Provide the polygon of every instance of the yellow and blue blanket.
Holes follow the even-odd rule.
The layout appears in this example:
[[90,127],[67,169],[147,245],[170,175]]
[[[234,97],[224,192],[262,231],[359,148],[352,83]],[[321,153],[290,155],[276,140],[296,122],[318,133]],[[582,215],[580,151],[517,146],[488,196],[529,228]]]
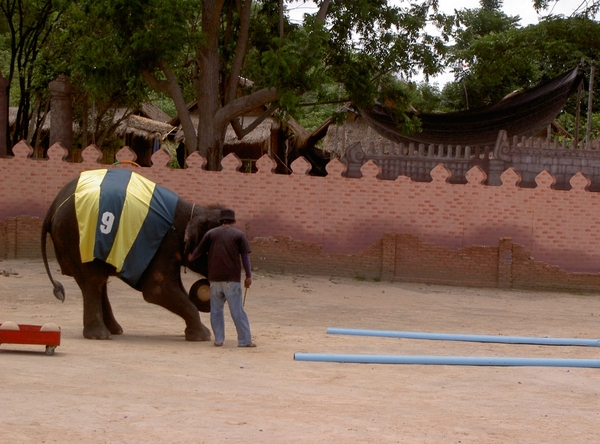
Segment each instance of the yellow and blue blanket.
[[103,169],[83,172],[80,176],[75,193],[75,206],[79,230],[81,259],[84,263],[98,259],[115,266],[122,279],[130,285],[135,286],[155,254],[164,237],[172,225],[179,196],[132,171]]

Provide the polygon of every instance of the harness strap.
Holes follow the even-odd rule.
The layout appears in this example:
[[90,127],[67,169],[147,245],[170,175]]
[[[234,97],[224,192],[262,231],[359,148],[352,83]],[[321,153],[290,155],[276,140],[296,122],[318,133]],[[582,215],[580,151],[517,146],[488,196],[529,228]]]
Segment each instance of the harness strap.
[[[190,212],[190,217],[189,221],[191,222],[192,221],[195,207],[195,203],[192,203],[191,214]],[[187,272],[187,265],[186,267],[187,261],[187,257],[185,257],[183,261],[184,265],[184,274],[188,273]],[[184,252],[185,254],[185,251]]]

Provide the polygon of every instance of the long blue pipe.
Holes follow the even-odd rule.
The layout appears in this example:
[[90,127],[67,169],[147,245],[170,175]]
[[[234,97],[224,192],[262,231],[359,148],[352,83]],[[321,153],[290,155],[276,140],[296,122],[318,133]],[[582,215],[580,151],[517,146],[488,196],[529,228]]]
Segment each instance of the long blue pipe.
[[433,365],[452,365],[475,366],[525,366],[558,367],[600,368],[600,360],[588,359],[565,359],[531,358],[491,357],[471,357],[449,356],[415,356],[381,355],[338,354],[296,353],[293,358],[298,361],[311,361],[353,363],[384,364],[410,364]]
[[482,335],[451,334],[437,333],[412,332],[398,331],[370,330],[335,328],[328,328],[326,333],[333,334],[386,337],[416,339],[457,341],[476,342],[488,342],[499,343],[522,344],[553,345],[578,346],[587,346],[600,347],[600,340],[596,339],[556,338],[547,338],[504,336]]

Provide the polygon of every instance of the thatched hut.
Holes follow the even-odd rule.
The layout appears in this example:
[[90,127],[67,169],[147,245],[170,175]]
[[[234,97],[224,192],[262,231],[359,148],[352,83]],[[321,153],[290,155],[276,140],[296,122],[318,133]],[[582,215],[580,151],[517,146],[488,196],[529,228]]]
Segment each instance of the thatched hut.
[[[277,132],[279,127],[276,121],[271,118],[266,118],[253,130],[241,139],[238,138],[231,125],[228,125],[224,141],[223,151],[223,155],[226,156],[231,153],[235,153],[244,163],[243,167],[248,171],[256,171],[255,162],[265,154],[272,156],[276,144]],[[174,137],[175,142],[179,145],[177,149],[177,156],[180,165],[184,165],[187,152],[184,145],[185,139],[183,130],[181,126],[179,118],[175,117],[168,124],[179,127]],[[192,103],[188,107],[194,127],[198,128],[199,121],[196,103]],[[259,117],[254,115],[241,117],[240,120],[241,125],[245,128],[252,124]]]
[[[34,157],[42,157],[49,144],[50,134],[51,113],[49,110],[46,114],[40,115],[34,114],[30,123],[30,137],[36,136],[30,142],[35,151]],[[8,120],[8,130],[11,135],[14,133],[16,125],[18,112],[18,107],[9,107]],[[32,135],[31,130],[37,128],[37,132]]]
[[[229,124],[226,132],[223,149],[223,155],[226,156],[233,152],[241,159],[247,171],[256,169],[255,164],[265,153],[272,157],[272,133],[275,123],[273,119],[268,118],[263,121],[252,131],[239,140],[233,129]],[[246,116],[241,119],[242,126],[245,127],[253,123],[257,116]]]
[[176,128],[169,124],[149,118],[133,114],[124,119],[115,132],[121,137],[125,137],[125,144],[131,148],[136,154],[136,163],[142,166],[151,166],[151,155],[161,147],[161,142]]

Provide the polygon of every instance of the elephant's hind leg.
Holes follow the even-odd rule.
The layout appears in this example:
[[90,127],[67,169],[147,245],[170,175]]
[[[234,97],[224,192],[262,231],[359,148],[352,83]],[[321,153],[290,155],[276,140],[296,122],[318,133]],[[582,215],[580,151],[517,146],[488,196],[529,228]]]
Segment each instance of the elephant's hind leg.
[[105,283],[102,290],[102,307],[103,317],[104,323],[107,328],[111,334],[119,335],[123,333],[123,330],[119,323],[116,320],[114,316],[107,292],[107,284]]
[[[111,333],[105,324],[104,305],[104,293],[106,290],[108,275],[101,263],[93,262],[83,264],[77,269],[73,271],[73,276],[82,291],[83,301],[83,336],[88,339],[110,339]],[[110,316],[114,319],[111,309]],[[107,303],[109,298],[106,298]]]
[[184,319],[186,323],[185,338],[188,341],[209,341],[211,338],[211,331],[202,323],[197,309],[189,299],[178,275],[169,277],[165,273],[156,272],[149,275],[142,285],[142,291],[144,299],[148,302],[156,304],[161,306]]

